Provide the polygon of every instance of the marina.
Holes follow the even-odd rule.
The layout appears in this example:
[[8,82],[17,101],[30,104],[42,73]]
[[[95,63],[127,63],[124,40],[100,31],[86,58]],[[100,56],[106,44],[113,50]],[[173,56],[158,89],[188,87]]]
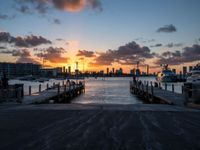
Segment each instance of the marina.
[[0,150],[200,150],[200,34],[199,30],[200,24],[200,0],[157,0],[153,1],[147,0],[89,0],[1,0],[0,7]]

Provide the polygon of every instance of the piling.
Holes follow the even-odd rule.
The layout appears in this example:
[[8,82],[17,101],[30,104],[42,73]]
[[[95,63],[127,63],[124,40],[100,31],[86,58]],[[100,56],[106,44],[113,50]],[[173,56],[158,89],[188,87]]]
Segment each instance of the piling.
[[39,84],[39,94],[41,91],[41,84]]
[[31,86],[29,86],[29,95],[31,95]]
[[172,84],[172,92],[174,92],[174,84]]
[[167,83],[165,83],[165,90],[167,90]]
[[22,88],[20,86],[17,90],[17,102],[20,102],[21,104],[22,100]]

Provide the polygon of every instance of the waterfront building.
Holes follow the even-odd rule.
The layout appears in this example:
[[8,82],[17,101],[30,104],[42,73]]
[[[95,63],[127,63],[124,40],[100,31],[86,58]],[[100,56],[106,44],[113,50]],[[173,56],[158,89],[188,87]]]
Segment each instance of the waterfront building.
[[193,67],[194,66],[189,66],[189,71],[192,71]]
[[187,66],[183,66],[183,71],[182,69],[183,75],[186,75],[187,71]]
[[134,75],[134,70],[132,68],[130,71],[130,75]]
[[71,66],[68,66],[68,74],[71,75]]
[[172,69],[172,73],[173,71],[176,75],[176,69]]
[[64,65],[63,68],[63,73],[66,73],[66,70]]
[[41,69],[41,73],[42,71],[41,75],[47,77],[56,77],[61,74],[62,74],[62,67],[58,67],[56,68],[45,68]]
[[147,65],[146,68],[146,75],[149,75],[149,65]]
[[107,68],[107,75],[109,75],[109,68]]
[[114,75],[115,72],[115,68],[112,68],[112,72]]
[[141,74],[141,73],[140,69],[136,69],[136,74],[135,72],[136,76],[140,76]]
[[39,64],[25,63],[13,63],[1,62],[0,65],[0,75],[6,74],[9,77],[25,76],[28,75],[40,75],[41,71],[41,67],[43,67]]
[[123,69],[121,67],[119,70],[120,71],[119,74],[120,72],[122,76],[123,72]]

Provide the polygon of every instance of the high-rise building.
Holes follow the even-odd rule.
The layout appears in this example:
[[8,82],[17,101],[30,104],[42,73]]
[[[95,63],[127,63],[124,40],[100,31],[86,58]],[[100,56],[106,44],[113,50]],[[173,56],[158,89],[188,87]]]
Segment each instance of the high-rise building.
[[194,66],[189,66],[189,71],[192,71],[193,67]]
[[64,65],[63,68],[63,73],[66,73],[66,70]]
[[114,75],[115,72],[115,68],[112,68],[112,72]]
[[107,68],[107,75],[109,75],[109,68]]
[[121,73],[122,75],[123,73],[123,69],[121,67],[119,70]]
[[0,75],[6,74],[6,75],[10,77],[11,76],[17,76],[32,75],[39,75],[41,72],[41,66],[40,64],[24,63],[10,63],[2,62],[4,63],[0,63]]
[[184,76],[185,74],[186,76],[187,71],[187,67],[185,66],[183,66],[183,72],[182,70]]
[[149,65],[147,65],[146,68],[146,75],[149,75]]
[[172,73],[173,71],[176,75],[176,69],[172,69]]
[[68,66],[68,74],[71,75],[71,66]]

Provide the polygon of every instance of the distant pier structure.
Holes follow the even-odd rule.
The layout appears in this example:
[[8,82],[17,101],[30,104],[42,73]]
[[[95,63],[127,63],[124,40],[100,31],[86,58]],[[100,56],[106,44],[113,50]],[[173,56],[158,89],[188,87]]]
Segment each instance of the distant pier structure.
[[69,103],[75,97],[76,97],[85,92],[85,82],[83,81],[79,81],[78,83],[66,81],[62,81],[64,82],[56,84],[54,82],[52,86],[49,86],[49,82],[48,84],[47,82],[46,89],[42,91],[41,84],[38,87],[38,92],[36,93],[32,93],[32,88],[30,85],[28,88],[28,95],[24,95],[24,91],[23,86],[21,83],[19,86],[15,85],[9,86],[9,88],[7,89],[1,89],[0,92],[0,102],[17,102],[26,104],[37,103]]

